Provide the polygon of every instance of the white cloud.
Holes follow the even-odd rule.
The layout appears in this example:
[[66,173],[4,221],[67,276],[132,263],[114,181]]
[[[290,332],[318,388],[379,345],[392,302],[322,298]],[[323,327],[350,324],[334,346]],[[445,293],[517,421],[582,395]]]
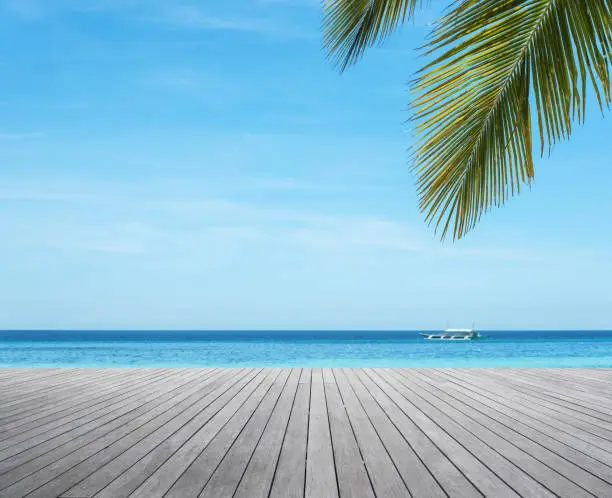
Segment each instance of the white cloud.
[[419,252],[425,250],[422,237],[406,224],[382,219],[351,219],[331,218],[330,220],[303,228],[297,229],[289,233],[291,242],[317,249],[343,251],[352,248],[368,248],[407,252]]
[[[30,186],[5,181],[0,183],[0,217],[3,213],[12,221],[14,239],[31,246],[46,245],[51,241],[61,241],[62,247],[103,252],[127,253],[162,252],[170,254],[197,251],[204,246],[239,249],[246,244],[257,244],[263,247],[343,255],[356,250],[422,253],[434,258],[453,258],[473,260],[540,261],[549,251],[520,247],[476,247],[463,242],[443,247],[423,225],[378,216],[349,216],[328,210],[318,211],[314,208],[289,207],[284,201],[237,201],[228,196],[212,196],[191,191],[187,194],[181,186],[165,184],[162,190],[159,185],[118,186],[111,184],[67,184],[62,186],[61,182],[29,179]],[[240,197],[247,186],[262,193],[269,189],[293,190],[314,187],[289,178],[242,178],[229,181],[227,193],[232,196],[232,186]],[[10,201],[30,202],[45,205],[44,212],[24,221],[19,220],[21,210],[16,211]],[[52,229],[46,227],[56,209],[66,210],[60,204],[73,203],[70,219]],[[125,223],[131,219],[143,220],[142,224]],[[566,256],[572,249],[567,247],[564,252]]]

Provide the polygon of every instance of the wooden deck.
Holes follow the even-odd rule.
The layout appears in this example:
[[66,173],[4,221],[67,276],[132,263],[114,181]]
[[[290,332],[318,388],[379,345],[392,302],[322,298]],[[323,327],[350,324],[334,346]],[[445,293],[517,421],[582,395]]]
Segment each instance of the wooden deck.
[[370,369],[0,369],[0,497],[137,497],[141,498],[238,497],[248,498],[405,497],[612,497],[612,369]]

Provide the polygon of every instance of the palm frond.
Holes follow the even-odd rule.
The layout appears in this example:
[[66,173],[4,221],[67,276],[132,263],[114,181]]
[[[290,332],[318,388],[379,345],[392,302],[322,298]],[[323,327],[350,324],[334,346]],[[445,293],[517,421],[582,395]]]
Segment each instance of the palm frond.
[[427,220],[441,230],[443,239],[452,231],[453,238],[460,238],[472,228],[490,207],[501,205],[534,177],[532,142],[532,108],[536,111],[541,150],[572,134],[572,123],[584,120],[587,91],[593,92],[601,108],[611,102],[612,4],[611,0],[463,0],[440,20],[427,47],[430,56],[437,57],[420,72],[414,84],[415,99],[413,105],[416,134],[415,160],[421,209],[426,213]]
[[382,42],[399,24],[412,17],[416,8],[423,0],[323,0],[324,20],[324,46],[334,61],[343,70],[358,60],[367,49],[378,42]]

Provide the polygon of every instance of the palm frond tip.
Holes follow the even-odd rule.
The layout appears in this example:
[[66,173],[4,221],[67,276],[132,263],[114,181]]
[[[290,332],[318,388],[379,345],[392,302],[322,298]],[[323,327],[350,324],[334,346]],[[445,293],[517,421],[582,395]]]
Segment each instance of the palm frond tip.
[[412,17],[417,6],[423,0],[324,0],[323,4],[324,14],[324,46],[338,66],[343,70],[358,60],[369,47],[383,40],[400,24],[407,19]]
[[601,107],[610,103],[610,58],[612,42],[612,16],[610,0],[465,0],[440,20],[427,49],[431,56],[443,52],[421,71],[413,86],[415,97],[413,106],[416,129],[415,169],[417,173],[421,207],[427,219],[441,229],[443,239],[451,230],[454,238],[461,238],[491,206],[500,205],[533,178],[531,96],[534,101],[542,150],[571,134],[573,120],[584,120],[587,88],[592,88]]

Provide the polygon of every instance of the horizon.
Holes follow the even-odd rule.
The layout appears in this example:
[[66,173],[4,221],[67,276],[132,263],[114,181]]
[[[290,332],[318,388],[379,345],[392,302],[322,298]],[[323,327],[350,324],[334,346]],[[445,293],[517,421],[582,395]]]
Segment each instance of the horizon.
[[403,330],[407,320],[417,330],[438,330],[437,323],[481,323],[481,330],[612,330],[612,264],[611,197],[612,115],[601,116],[593,96],[588,100],[586,124],[575,127],[571,140],[556,144],[549,157],[536,158],[536,182],[499,209],[493,209],[463,241],[439,243],[420,213],[407,149],[412,145],[406,83],[424,61],[417,51],[445,2],[435,1],[380,48],[373,49],[357,66],[340,75],[321,51],[319,0],[249,0],[203,5],[187,0],[168,3],[158,1],[0,0],[0,27],[5,35],[0,61],[7,77],[0,81],[0,160],[5,167],[0,182],[0,225],[3,229],[0,278],[0,329],[25,330]]
[[[388,332],[397,333],[402,332],[441,331],[454,328],[450,327],[448,328],[406,328],[384,329],[334,329],[330,328],[308,329],[200,329],[196,328],[188,329],[79,329],[0,329],[0,334],[14,332],[18,333],[25,332],[43,333],[56,332],[65,332],[69,333],[74,332],[134,332],[138,333],[157,332],[218,333],[248,333],[269,332],[276,333],[287,332],[289,333],[298,332],[378,332],[383,333]],[[516,329],[500,328],[486,329],[475,327],[474,330],[485,332],[612,332],[612,329],[564,329],[560,328],[548,329],[538,329],[534,328]]]

